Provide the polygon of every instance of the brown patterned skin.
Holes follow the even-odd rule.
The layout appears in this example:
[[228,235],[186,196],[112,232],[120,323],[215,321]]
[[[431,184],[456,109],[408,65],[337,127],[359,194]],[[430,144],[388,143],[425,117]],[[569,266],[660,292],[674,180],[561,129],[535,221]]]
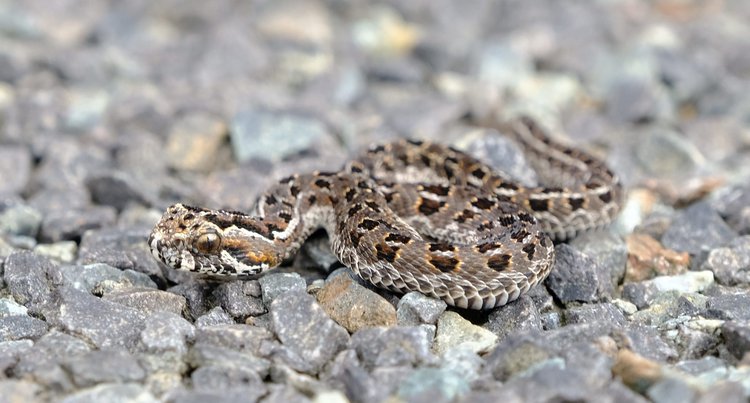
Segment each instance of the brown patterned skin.
[[329,233],[334,254],[361,277],[377,286],[399,292],[418,291],[461,308],[485,309],[503,305],[517,298],[547,276],[554,262],[553,239],[562,240],[581,232],[608,224],[620,209],[622,192],[619,181],[603,163],[583,152],[554,142],[530,119],[522,118],[511,123],[509,133],[519,143],[544,182],[545,187],[525,188],[475,159],[457,150],[437,144],[415,141],[401,141],[372,147],[339,172],[296,175],[279,181],[261,196],[253,214],[205,209],[178,204],[170,207],[152,232],[149,242],[153,255],[173,268],[217,276],[240,276],[253,275],[275,267],[295,253],[307,236],[322,226]]

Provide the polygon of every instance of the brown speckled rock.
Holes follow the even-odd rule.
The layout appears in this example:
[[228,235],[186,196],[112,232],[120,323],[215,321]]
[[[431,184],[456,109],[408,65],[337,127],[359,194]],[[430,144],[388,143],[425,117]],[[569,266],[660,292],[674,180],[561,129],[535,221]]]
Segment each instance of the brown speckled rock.
[[390,303],[376,293],[360,285],[344,272],[330,278],[318,293],[317,298],[322,307],[331,318],[352,333],[363,328],[381,326],[388,327],[396,325],[396,310]]

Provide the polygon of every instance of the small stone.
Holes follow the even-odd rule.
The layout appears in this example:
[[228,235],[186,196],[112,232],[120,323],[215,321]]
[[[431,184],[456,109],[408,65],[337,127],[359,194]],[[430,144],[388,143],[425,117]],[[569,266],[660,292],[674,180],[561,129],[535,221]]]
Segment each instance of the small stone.
[[738,359],[742,359],[743,356],[750,351],[750,324],[746,322],[741,323],[733,321],[727,321],[721,328],[721,333],[728,350]]
[[310,148],[327,136],[327,129],[323,123],[316,119],[284,112],[275,112],[259,109],[246,109],[236,114],[231,121],[230,137],[235,157],[240,162],[245,162],[253,158],[263,158],[275,162],[282,160],[286,156],[299,153]]
[[281,343],[295,353],[307,361],[314,369],[319,369],[345,347],[349,340],[349,336],[345,329],[341,327],[329,318],[315,300],[304,292],[293,291],[285,293],[271,303],[270,312],[274,331]]
[[617,376],[627,385],[638,392],[644,392],[651,386],[655,384],[664,377],[662,368],[659,364],[655,362],[642,357],[628,350],[622,349],[618,354],[615,362],[612,368],[613,375]]
[[196,367],[214,365],[221,365],[239,369],[243,371],[255,373],[263,379],[270,373],[271,362],[264,358],[260,358],[252,353],[245,351],[239,351],[225,347],[218,346],[205,343],[198,343],[193,345],[188,356],[187,360],[191,366]]
[[710,297],[707,303],[705,317],[727,320],[744,321],[750,321],[750,294],[746,293],[719,295]]
[[146,204],[148,197],[139,189],[143,188],[128,173],[117,171],[108,171],[90,176],[86,179],[85,184],[94,202],[99,205],[112,207],[120,211],[131,204]]
[[246,282],[242,281],[234,281],[221,284],[214,292],[213,295],[229,315],[240,320],[244,320],[250,316],[258,316],[266,312],[266,308],[260,298],[253,296],[250,292],[246,292]]
[[[311,403],[311,400],[301,392],[297,391],[297,389],[288,385],[266,384],[269,390],[268,394],[264,397],[264,401],[271,402],[300,403]],[[323,402],[329,401],[327,400]]]
[[627,282],[636,282],[645,280],[662,275],[673,275],[684,273],[687,269],[690,262],[690,255],[686,252],[679,253],[669,249],[665,249],[658,241],[648,235],[642,234],[632,234],[627,237],[628,259],[625,280]]
[[[34,238],[37,236],[42,220],[42,214],[34,208],[21,204],[8,207],[0,213],[0,233],[22,236],[26,236]],[[0,159],[2,153],[0,150]]]
[[269,273],[259,279],[262,292],[263,302],[267,308],[269,307],[276,297],[284,293],[291,291],[297,292],[306,290],[306,283],[304,279],[296,273]]
[[599,267],[593,259],[566,244],[561,244],[556,247],[556,256],[555,265],[545,283],[550,290],[562,303],[579,302],[594,302],[599,299],[598,290],[609,287],[610,277],[608,273],[604,274],[599,272]]
[[495,379],[502,381],[506,381],[510,378],[527,370],[551,358],[554,354],[541,338],[538,334],[524,333],[518,335],[514,335],[507,337],[501,342],[497,346],[486,358],[486,370],[492,374]]
[[171,167],[175,169],[202,172],[207,172],[216,166],[221,153],[221,148],[227,136],[228,129],[226,123],[218,117],[204,112],[188,114],[179,118],[172,126],[166,144],[166,156]]
[[7,316],[5,317],[0,317],[0,342],[24,339],[30,339],[34,340],[44,335],[48,329],[47,323],[38,319],[27,316]]
[[747,396],[745,390],[741,384],[737,382],[721,382],[716,384],[715,384],[705,390],[703,394],[694,402],[699,403],[714,403],[718,402],[725,403],[743,403],[747,401]]
[[226,325],[216,325],[208,327],[196,328],[195,344],[203,343],[225,347],[240,351],[248,351],[254,354],[259,354],[261,346],[273,339],[273,334],[265,328],[253,326],[237,324],[230,324]]
[[180,316],[167,311],[157,311],[145,319],[146,324],[140,335],[140,341],[146,351],[153,352],[158,352],[173,351],[179,353],[187,353],[187,342],[191,341],[195,338],[196,332],[195,326]]
[[416,326],[422,324],[435,324],[442,313],[446,310],[447,305],[443,300],[428,297],[418,292],[409,292],[402,297],[399,301],[396,311],[398,326]]
[[75,260],[78,247],[76,241],[62,241],[50,244],[38,244],[33,248],[33,252],[47,257],[57,262],[64,263],[71,263]]
[[157,278],[162,278],[164,274],[158,262],[153,256],[144,240],[147,239],[149,229],[144,227],[124,228],[114,226],[100,229],[86,231],[80,243],[78,264],[89,264],[104,263],[122,270],[133,270]]
[[499,337],[497,338],[500,341],[510,334],[515,333],[530,332],[542,330],[542,321],[537,307],[529,296],[524,295],[518,299],[500,308],[494,310],[489,314],[487,323],[483,326]]
[[485,362],[481,357],[468,346],[460,346],[446,351],[440,358],[440,362],[439,366],[444,369],[457,372],[467,381],[472,382],[478,380],[483,374],[483,369]]
[[597,262],[603,272],[609,272],[610,276],[610,284],[615,285],[621,283],[625,273],[628,257],[628,247],[621,237],[614,234],[608,231],[588,231],[577,236],[570,241],[570,245],[579,250],[593,259]]
[[455,312],[447,311],[442,314],[437,323],[437,330],[433,347],[436,354],[440,355],[451,349],[461,347],[466,347],[477,353],[486,353],[493,347],[498,337],[494,333],[473,324]]
[[126,384],[104,384],[81,390],[74,393],[60,400],[61,403],[79,403],[102,402],[125,402],[156,403],[159,401],[147,390],[142,386],[131,383]]
[[453,370],[440,368],[418,368],[407,378],[402,381],[397,392],[397,396],[405,401],[436,402],[447,402],[458,401],[471,390],[471,386],[463,374]]
[[415,365],[432,362],[434,358],[430,351],[432,338],[428,331],[421,327],[394,327],[390,328],[371,328],[363,329],[353,334],[350,345],[357,353],[365,367],[369,368],[388,367],[395,367],[405,365]]
[[626,123],[635,123],[661,121],[670,117],[673,113],[673,108],[668,95],[664,88],[658,83],[635,74],[629,76],[621,75],[609,85],[605,100],[608,117],[614,121]]
[[736,285],[745,285],[750,284],[750,236],[742,236],[734,240],[726,247],[717,248],[710,251],[707,258],[702,267],[713,272],[719,284],[731,286]]
[[714,283],[713,274],[709,271],[696,271],[673,276],[663,276],[648,280],[636,283],[628,283],[623,286],[623,297],[634,304],[641,310],[651,304],[653,300],[661,294],[673,291],[680,293],[696,293],[704,291]]
[[[135,357],[125,351],[117,349],[105,349],[101,350],[94,350],[77,355],[65,361],[65,366],[72,375],[74,383],[80,387],[89,387],[100,383],[115,382],[136,382],[142,380],[146,374],[139,364]],[[108,365],[101,365],[105,363]]]
[[262,380],[257,373],[242,368],[223,365],[205,365],[198,368],[192,372],[190,377],[193,387],[197,391],[201,391],[210,392],[221,391],[221,395],[231,396],[236,395],[242,396],[244,401],[255,402],[267,392]]
[[4,379],[0,379],[0,394],[4,401],[13,403],[20,402],[28,402],[41,401],[43,389],[37,384],[33,382],[25,380]]
[[108,281],[119,284],[124,287],[130,287],[134,286],[145,287],[155,289],[156,285],[150,278],[142,273],[121,270],[106,264],[92,264],[81,266],[63,266],[58,269],[62,275],[63,284],[72,288],[91,293],[103,282]]
[[55,265],[46,258],[29,251],[17,251],[8,256],[4,263],[4,279],[13,298],[18,302],[27,307],[32,307],[36,305],[48,303],[51,299],[51,285],[49,281],[50,272],[55,269]]
[[170,312],[180,316],[186,309],[186,299],[179,295],[155,289],[143,288],[129,288],[127,289],[116,290],[104,295],[103,300],[113,302],[136,309],[147,315],[162,311]]
[[316,295],[318,301],[327,314],[335,321],[351,333],[363,328],[381,326],[387,327],[396,325],[396,310],[391,304],[378,294],[366,288],[354,281],[348,272],[343,272],[327,280],[325,285]]
[[599,303],[597,304],[590,304],[571,308],[565,311],[565,319],[567,323],[608,323],[617,326],[625,326],[626,320],[622,313],[611,303]]
[[693,402],[696,396],[696,392],[692,389],[684,381],[673,378],[667,378],[658,381],[647,390],[646,395],[648,397],[655,403],[672,403]]
[[27,146],[21,146],[3,145],[0,149],[0,193],[7,194],[20,194],[26,187],[30,180],[33,163],[33,158],[31,152]]
[[210,301],[210,293],[215,290],[211,285],[204,282],[192,281],[190,282],[182,283],[168,289],[167,291],[182,296],[186,298],[190,318],[197,318],[209,311],[213,305],[212,301]]
[[646,133],[643,133],[644,137],[637,143],[635,153],[640,164],[645,167],[646,171],[655,176],[671,178],[682,178],[695,172],[704,165],[706,160],[700,150],[683,135],[672,130],[661,128],[656,128]]
[[56,242],[66,240],[73,240],[80,239],[87,230],[102,228],[114,225],[116,221],[116,209],[106,206],[93,206],[83,209],[65,209],[49,212],[43,218],[40,233],[40,240],[43,242]]
[[689,253],[693,256],[698,256],[711,250],[729,244],[737,235],[708,203],[699,202],[682,211],[673,221],[661,240],[664,247],[677,251],[684,251]]
[[230,316],[220,307],[215,307],[205,314],[199,317],[195,321],[195,326],[200,327],[212,326],[216,325],[225,324],[231,324],[235,323],[231,316]]
[[18,304],[14,300],[4,298],[0,298],[0,318],[10,316],[26,316],[28,312],[27,308],[23,306]]
[[313,398],[312,403],[349,403],[349,401],[343,393],[339,391],[333,390],[328,391],[324,391],[316,394]]
[[64,287],[59,292],[59,301],[49,314],[48,321],[68,332],[84,337],[94,345],[100,348],[119,346],[129,347],[135,345],[143,326],[144,315],[137,310],[104,300],[74,289]]

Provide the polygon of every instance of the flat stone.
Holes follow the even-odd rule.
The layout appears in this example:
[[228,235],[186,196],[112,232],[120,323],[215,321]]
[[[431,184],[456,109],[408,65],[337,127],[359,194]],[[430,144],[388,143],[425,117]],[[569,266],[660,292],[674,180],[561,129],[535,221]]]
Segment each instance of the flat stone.
[[118,171],[107,171],[91,175],[86,179],[85,184],[93,200],[97,205],[108,206],[112,207],[120,211],[131,204],[147,204],[148,197],[140,190],[142,187],[129,173]]
[[10,341],[24,339],[37,339],[46,333],[48,329],[47,323],[41,320],[27,316],[8,316],[4,317],[0,317],[0,342],[5,341]]
[[742,236],[734,240],[727,246],[714,249],[710,251],[706,260],[702,266],[703,269],[710,270],[714,273],[716,280],[719,284],[731,286],[736,285],[745,285],[750,284],[750,236]]
[[609,323],[618,326],[624,326],[626,322],[624,315],[611,303],[600,303],[596,304],[590,304],[572,308],[565,311],[565,319],[567,323]]
[[203,172],[207,172],[217,165],[218,158],[222,155],[220,151],[228,132],[227,124],[220,118],[211,114],[203,112],[197,112],[184,115],[174,122],[169,134],[166,145],[166,155],[170,165],[173,169]]
[[746,293],[740,293],[738,294],[729,294],[714,296],[710,297],[707,302],[705,316],[709,318],[713,318],[725,320],[746,321],[750,321],[750,294]]
[[207,327],[197,328],[195,340],[196,343],[204,343],[221,346],[240,351],[248,351],[258,355],[262,345],[273,339],[273,334],[265,328],[253,326],[237,324],[230,324],[228,325],[216,325]]
[[664,378],[663,369],[658,363],[645,358],[628,350],[623,350],[619,351],[612,369],[612,374],[619,377],[623,383],[638,392],[644,393],[648,388]]
[[231,122],[230,137],[235,157],[240,162],[244,162],[254,158],[263,158],[276,162],[289,155],[298,153],[311,147],[317,142],[327,136],[327,129],[323,123],[315,118],[284,112],[276,112],[260,109],[247,109],[239,112],[233,117]]
[[10,299],[0,298],[0,318],[10,316],[26,316],[28,312],[27,308],[21,305]]
[[281,343],[311,364],[313,368],[319,369],[345,347],[349,340],[349,336],[345,329],[341,327],[329,318],[315,300],[304,292],[293,291],[285,293],[274,300],[270,307],[270,311],[273,329]]
[[11,374],[15,366],[22,356],[28,353],[33,347],[35,343],[30,340],[19,340],[15,341],[6,341],[0,342],[0,371],[5,374]]
[[29,182],[31,175],[33,160],[31,152],[27,146],[3,145],[0,149],[0,193],[11,193],[20,194],[25,188]]
[[470,384],[459,372],[442,368],[417,368],[410,376],[403,380],[398,389],[397,396],[405,401],[438,402],[448,402],[460,400],[464,396],[471,390]]
[[128,287],[137,286],[143,288],[155,289],[156,285],[147,275],[129,270],[121,270],[107,264],[98,263],[80,266],[63,266],[58,269],[62,276],[63,284],[72,288],[90,293],[93,293],[98,286],[103,282],[107,281],[111,283],[115,283],[123,287]]
[[672,250],[688,252],[693,256],[698,256],[711,250],[729,244],[737,235],[708,203],[696,203],[679,213],[665,233],[661,241],[664,246]]
[[657,276],[681,274],[687,271],[690,260],[689,254],[686,252],[679,253],[669,249],[664,248],[656,239],[644,234],[632,234],[627,237],[628,258],[625,282],[634,282],[646,280]]
[[610,283],[613,287],[621,282],[625,273],[628,259],[628,247],[622,238],[609,231],[588,231],[575,237],[570,241],[570,245],[596,261],[603,272],[608,272],[610,276]]
[[130,383],[125,384],[104,384],[81,390],[60,400],[61,403],[80,403],[103,402],[124,402],[155,403],[159,401],[143,386]]
[[0,397],[1,395],[6,402],[29,402],[38,401],[41,397],[43,390],[40,386],[33,382],[25,380],[4,379],[0,379]]
[[159,353],[170,351],[176,352],[181,354],[186,353],[188,348],[187,343],[193,341],[196,335],[196,328],[189,322],[177,314],[172,313],[168,311],[157,311],[146,318],[144,327],[140,334],[140,343],[148,352]]
[[721,328],[721,333],[728,350],[737,358],[741,359],[746,353],[750,351],[750,323],[744,322],[727,321]]
[[646,78],[634,74],[630,76],[621,75],[609,85],[605,99],[607,115],[612,121],[634,123],[665,120],[674,112],[667,93],[661,85]]
[[[20,376],[33,374],[42,384],[53,385],[67,389],[73,389],[74,385],[61,367],[64,360],[87,352],[92,349],[82,340],[53,329],[36,341],[26,353],[18,357],[18,362],[14,369],[14,374]],[[60,380],[59,372],[64,372]]]
[[205,314],[199,317],[195,321],[195,326],[200,327],[212,326],[216,325],[227,324],[231,324],[235,323],[231,316],[230,316],[219,306],[212,309]]
[[316,298],[325,312],[336,322],[352,333],[362,328],[382,326],[387,327],[396,325],[396,309],[384,298],[354,281],[349,273],[343,272],[327,280],[323,288],[317,293]]
[[33,248],[33,252],[47,257],[59,263],[72,263],[76,258],[78,247],[76,242],[72,241],[62,241],[50,244],[38,244]]
[[691,388],[688,384],[681,380],[673,378],[667,378],[658,381],[647,390],[646,395],[648,397],[655,403],[677,403],[694,401],[697,392]]
[[642,136],[636,146],[635,152],[638,162],[652,175],[669,178],[683,178],[695,172],[705,164],[705,158],[700,150],[682,134],[668,128],[656,126],[641,134]]
[[138,310],[104,300],[74,289],[65,287],[60,289],[58,302],[48,318],[53,323],[66,331],[83,337],[99,348],[123,346],[130,347],[136,343],[143,327],[144,315]]
[[225,347],[218,346],[205,343],[197,343],[191,347],[187,360],[190,365],[195,367],[215,365],[219,365],[238,369],[245,372],[251,372],[257,374],[260,378],[264,378],[268,376],[270,370],[271,364],[269,360],[257,356],[252,353],[245,351],[239,351]]
[[17,204],[9,207],[0,212],[0,233],[22,236],[26,236],[34,238],[37,236],[42,221],[42,217],[41,213],[32,207],[21,204]]
[[132,270],[156,277],[163,277],[162,269],[154,258],[144,240],[148,237],[149,229],[141,227],[125,228],[107,226],[98,230],[91,230],[84,233],[80,243],[78,263],[83,265],[99,263],[104,263],[122,270]]
[[57,267],[48,259],[44,257],[28,251],[18,251],[10,254],[4,264],[4,279],[13,298],[19,303],[27,307],[49,303],[52,297],[51,292],[51,285],[49,280],[50,272]]
[[497,346],[486,358],[486,371],[492,374],[494,378],[502,381],[506,381],[510,378],[531,368],[549,359],[554,356],[554,352],[547,346],[547,342],[543,340],[538,334],[525,333],[523,334],[510,336],[501,341]]
[[400,326],[416,326],[422,324],[429,324],[434,325],[440,316],[445,310],[447,305],[444,301],[437,299],[428,297],[418,292],[409,292],[400,298],[396,311],[397,321]]
[[710,387],[701,394],[697,400],[694,401],[697,403],[713,403],[717,402],[728,403],[743,403],[747,401],[747,395],[742,385],[737,382],[721,382]]
[[221,391],[221,395],[232,396],[236,394],[240,395],[247,401],[252,402],[256,401],[265,394],[266,389],[262,380],[257,373],[240,368],[224,365],[204,365],[193,371],[190,376],[193,387],[196,391],[202,391],[209,392]]
[[596,302],[600,297],[598,291],[603,288],[610,288],[606,285],[611,281],[608,273],[600,273],[597,263],[592,258],[565,244],[561,244],[556,247],[556,256],[555,265],[545,283],[552,293],[564,304],[572,302]]
[[634,304],[640,309],[646,308],[649,304],[661,294],[670,292],[687,293],[696,293],[701,292],[709,288],[714,282],[713,272],[708,271],[696,271],[673,276],[661,276],[653,279],[635,283],[628,283],[623,286],[623,297]]
[[490,331],[475,325],[462,317],[458,313],[451,311],[447,311],[442,314],[438,320],[435,341],[433,348],[436,354],[440,355],[451,349],[462,347],[463,348],[468,348],[477,353],[487,353],[494,345],[498,338],[495,334]]
[[266,307],[263,302],[254,292],[250,283],[243,281],[231,281],[233,282],[224,283],[217,287],[212,295],[220,303],[222,308],[231,316],[243,321],[250,316],[258,316],[266,313]]
[[[136,358],[126,351],[119,349],[103,349],[86,352],[66,360],[65,366],[72,375],[74,383],[80,387],[87,387],[102,383],[116,382],[120,383],[129,382],[136,382],[144,379],[146,374],[139,364]],[[107,365],[102,365],[102,363],[107,363]]]
[[484,327],[493,333],[498,336],[498,340],[502,340],[507,336],[514,333],[533,332],[542,330],[542,321],[537,307],[529,296],[524,295],[515,301],[497,309],[492,310]]
[[211,293],[215,289],[210,285],[203,282],[192,281],[170,287],[167,291],[185,297],[187,302],[189,318],[197,318],[207,313],[212,307],[212,302],[210,297]]
[[423,326],[411,327],[373,328],[363,329],[353,334],[350,345],[357,353],[365,367],[370,369],[380,367],[394,367],[406,365],[415,365],[432,362],[435,358],[431,353],[432,336]]
[[40,239],[44,242],[57,242],[65,240],[73,240],[80,239],[87,230],[97,229],[114,225],[116,221],[116,210],[108,206],[92,206],[84,209],[68,209],[48,212],[43,218],[40,233]]
[[306,290],[306,283],[304,279],[296,273],[269,273],[259,279],[262,292],[263,302],[267,308],[269,307],[276,297],[284,293],[291,291],[297,292]]
[[156,289],[144,288],[129,288],[127,289],[115,290],[103,296],[102,300],[113,302],[136,309],[146,315],[150,315],[156,312],[170,312],[176,315],[180,315],[187,310],[187,306],[186,299],[179,295]]

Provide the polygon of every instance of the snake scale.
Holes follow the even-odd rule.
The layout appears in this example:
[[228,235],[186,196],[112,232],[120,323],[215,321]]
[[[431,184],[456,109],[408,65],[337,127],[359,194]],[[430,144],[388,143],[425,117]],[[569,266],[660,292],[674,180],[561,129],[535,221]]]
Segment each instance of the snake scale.
[[373,285],[401,293],[417,291],[461,308],[486,309],[500,306],[519,297],[546,277],[554,264],[554,241],[565,240],[581,232],[608,224],[619,211],[623,195],[619,180],[600,159],[552,140],[534,120],[523,116],[510,122],[503,131],[519,144],[544,186],[524,187],[476,159],[454,148],[427,142],[404,140],[372,147],[337,172],[318,172],[287,177],[274,184],[260,197],[252,214],[187,206],[179,203],[169,207],[150,235],[149,244],[154,256],[172,268],[221,277],[255,275],[277,266],[294,254],[313,231],[324,227],[330,238],[333,251],[340,261]]

